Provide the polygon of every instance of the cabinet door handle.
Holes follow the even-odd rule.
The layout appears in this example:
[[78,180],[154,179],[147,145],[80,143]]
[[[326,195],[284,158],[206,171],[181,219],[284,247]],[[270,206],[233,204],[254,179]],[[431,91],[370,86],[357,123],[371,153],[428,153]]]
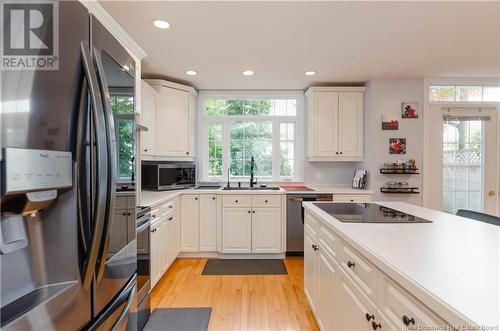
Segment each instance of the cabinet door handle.
[[337,156],[339,153],[340,152],[336,152]]
[[376,321],[372,321],[372,326],[373,330],[377,330],[378,328],[382,328],[381,324],[379,323],[374,322]]
[[240,201],[236,200],[235,199],[235,203],[238,203]]
[[195,196],[195,200],[198,200],[197,196],[196,198]]
[[169,208],[172,209],[173,207],[173,205],[170,205]]
[[127,216],[126,215],[125,211],[124,213],[122,213],[123,216]]
[[255,211],[253,211],[251,212],[255,214]]
[[350,261],[349,262],[348,260],[347,265],[349,268],[355,267],[355,263]]
[[249,209],[248,213],[250,214],[251,212]]
[[319,247],[317,245],[313,244],[312,247],[314,251],[318,251],[319,249]]
[[376,319],[375,318],[374,314],[372,314],[366,313],[365,316],[368,322],[369,321],[372,319]]
[[268,200],[265,200],[265,203],[268,203]]
[[340,152],[340,154],[343,154],[343,152]]
[[415,322],[414,318],[409,318],[408,316],[404,315],[402,316],[402,320],[405,326],[409,326],[411,324],[415,324]]
[[354,202],[354,199],[350,199],[350,202]]
[[217,198],[213,197],[212,196],[212,200],[215,200]]
[[146,152],[149,150],[147,149],[142,150],[145,152]]
[[173,220],[173,217],[169,217],[168,219],[169,221]]

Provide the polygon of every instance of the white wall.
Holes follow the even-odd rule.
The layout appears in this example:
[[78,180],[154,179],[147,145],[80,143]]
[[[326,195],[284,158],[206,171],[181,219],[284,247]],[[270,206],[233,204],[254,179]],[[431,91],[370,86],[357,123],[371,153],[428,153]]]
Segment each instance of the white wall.
[[[328,186],[351,186],[352,184],[353,173],[355,168],[362,168],[362,164],[358,162],[311,162],[305,161],[304,168],[304,182],[312,184]],[[323,179],[316,178],[316,173],[322,173]]]
[[[409,185],[419,187],[422,193],[422,175],[386,175],[380,174],[379,170],[385,162],[394,162],[399,159],[405,160],[412,159],[416,160],[417,166],[422,174],[423,148],[423,124],[422,119],[423,93],[424,83],[423,79],[382,79],[373,79],[368,82],[365,100],[365,160],[361,166],[368,170],[368,188],[374,192],[373,201],[404,201],[422,206],[422,195],[382,194],[379,189],[388,181],[408,181]],[[401,119],[401,102],[419,102],[419,119]],[[407,153],[403,155],[389,155],[389,138],[407,138]],[[399,120],[399,130],[381,130],[381,123],[383,113]]]

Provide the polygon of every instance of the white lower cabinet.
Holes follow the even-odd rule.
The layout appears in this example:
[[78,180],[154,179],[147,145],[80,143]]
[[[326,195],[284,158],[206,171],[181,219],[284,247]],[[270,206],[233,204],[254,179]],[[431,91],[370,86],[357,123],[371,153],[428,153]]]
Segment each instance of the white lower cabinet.
[[222,218],[222,247],[223,253],[250,253],[252,250],[252,216],[250,208],[224,208]]
[[215,194],[201,194],[199,195],[182,195],[180,199],[181,203],[181,252],[215,252],[217,249],[217,199]]
[[152,287],[154,287],[177,257],[180,251],[180,220],[178,216],[178,210],[175,208],[176,204],[176,199],[171,201],[157,205],[151,207],[152,211],[152,224],[150,230],[150,251],[151,279]]
[[281,250],[281,235],[282,237],[281,228],[281,212],[280,208],[254,208],[252,211],[252,252],[257,253],[279,253]]
[[435,329],[443,328],[447,323],[424,305],[417,299],[387,276],[357,251],[339,238],[319,220],[306,211],[305,219],[304,264],[304,291],[321,330],[327,331],[334,330],[406,330],[412,327]]
[[199,252],[199,199],[198,195],[181,195],[181,215],[182,219],[181,226],[181,252]]
[[272,195],[228,195],[223,197],[222,220],[222,253],[254,253],[258,254],[271,253],[282,253],[282,245],[283,225],[280,196]]
[[217,208],[216,195],[199,195],[199,248],[201,252],[213,252],[217,249],[216,245],[217,235]]

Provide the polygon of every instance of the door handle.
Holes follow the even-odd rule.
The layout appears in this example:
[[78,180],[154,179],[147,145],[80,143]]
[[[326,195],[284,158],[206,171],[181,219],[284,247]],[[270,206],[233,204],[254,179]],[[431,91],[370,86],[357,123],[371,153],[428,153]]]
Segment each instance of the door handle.
[[93,277],[101,246],[102,238],[105,227],[106,215],[106,204],[107,194],[106,185],[108,182],[108,170],[109,168],[107,154],[106,141],[102,134],[105,132],[105,122],[104,113],[102,107],[102,99],[98,86],[98,82],[92,62],[88,46],[85,42],[81,42],[80,48],[83,68],[90,97],[92,120],[95,129],[96,179],[96,193],[95,206],[92,217],[94,221],[94,231],[93,231],[90,245],[83,270],[82,285],[84,289],[89,289]]
[[497,194],[495,192],[491,190],[491,191],[488,192],[488,195],[491,197],[495,196]]
[[116,149],[115,132],[113,116],[110,105],[108,86],[103,66],[98,50],[94,46],[93,50],[94,60],[96,67],[98,85],[100,89],[103,107],[102,108],[105,120],[105,125],[108,165],[107,171],[108,173],[106,203],[106,224],[104,228],[103,238],[101,240],[101,245],[97,277],[97,281],[101,280],[103,276],[106,259],[109,243],[108,233],[112,226],[116,192],[116,184],[117,166]]

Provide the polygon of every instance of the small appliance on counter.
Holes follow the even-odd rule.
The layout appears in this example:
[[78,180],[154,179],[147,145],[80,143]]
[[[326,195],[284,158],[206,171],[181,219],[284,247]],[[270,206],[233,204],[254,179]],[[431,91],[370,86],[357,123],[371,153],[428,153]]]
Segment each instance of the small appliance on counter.
[[356,169],[354,173],[352,184],[352,188],[355,189],[364,189],[366,185],[367,175],[367,170],[357,169]]
[[142,189],[146,190],[157,191],[183,189],[194,187],[196,186],[196,171],[194,162],[168,161],[161,162],[161,161],[156,162],[152,161],[143,161],[141,169],[142,171]]

